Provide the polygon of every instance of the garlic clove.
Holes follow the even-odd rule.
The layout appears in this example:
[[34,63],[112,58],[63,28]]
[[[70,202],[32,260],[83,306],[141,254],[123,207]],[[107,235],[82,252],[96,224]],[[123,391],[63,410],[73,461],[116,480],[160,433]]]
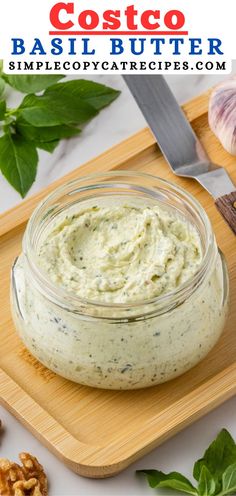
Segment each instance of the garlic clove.
[[209,103],[209,124],[211,129],[226,150],[231,154],[236,156],[236,77],[233,77],[217,86],[212,92]]

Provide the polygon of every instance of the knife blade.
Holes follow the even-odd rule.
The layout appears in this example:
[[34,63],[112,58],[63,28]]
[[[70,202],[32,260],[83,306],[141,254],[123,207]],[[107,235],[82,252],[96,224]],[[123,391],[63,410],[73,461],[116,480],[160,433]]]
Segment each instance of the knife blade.
[[211,162],[207,154],[198,138],[194,132],[184,113],[176,100],[163,76],[159,75],[128,75],[123,77],[135,99],[156,139],[159,146],[162,152],[174,173],[179,176],[194,178],[212,195],[215,200],[216,206],[231,228],[236,233],[236,189],[227,172],[224,168]]

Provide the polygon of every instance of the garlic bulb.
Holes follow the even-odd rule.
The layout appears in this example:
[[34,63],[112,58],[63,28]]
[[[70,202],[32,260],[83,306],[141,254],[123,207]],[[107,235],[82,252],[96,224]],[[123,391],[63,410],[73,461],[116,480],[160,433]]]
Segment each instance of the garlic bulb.
[[233,155],[236,155],[236,76],[218,85],[212,92],[209,103],[209,124],[211,129],[218,138],[221,143],[226,150]]

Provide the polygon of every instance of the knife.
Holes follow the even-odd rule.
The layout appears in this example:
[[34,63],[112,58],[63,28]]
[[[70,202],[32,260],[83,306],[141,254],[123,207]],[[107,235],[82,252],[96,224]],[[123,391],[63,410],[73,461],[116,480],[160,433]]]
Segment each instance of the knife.
[[236,189],[227,172],[224,168],[211,162],[206,152],[197,137],[170,89],[163,76],[159,75],[128,75],[123,77],[148,123],[157,141],[162,152],[174,173],[179,176],[184,177],[194,178],[213,196],[217,208],[232,230],[236,235]]

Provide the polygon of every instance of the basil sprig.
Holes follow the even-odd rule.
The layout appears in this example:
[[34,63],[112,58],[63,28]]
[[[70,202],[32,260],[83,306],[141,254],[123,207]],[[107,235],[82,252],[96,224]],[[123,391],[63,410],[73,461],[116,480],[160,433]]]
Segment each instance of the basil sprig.
[[[77,126],[83,125],[94,117],[105,107],[118,97],[120,92],[112,88],[87,80],[74,80],[63,82],[57,82],[65,77],[61,75],[7,75],[2,72],[2,64],[0,64],[0,128],[1,132],[0,141],[0,170],[9,183],[24,197],[36,178],[38,159],[37,149],[42,149],[52,153],[61,139],[77,136],[82,130]],[[8,109],[4,94],[6,83],[16,90],[26,94],[21,103],[16,109]]]
[[193,472],[193,476],[197,483],[195,485],[181,474],[177,472],[172,472],[168,474],[155,470],[139,470],[137,472],[145,475],[151,488],[167,488],[167,489],[196,496],[223,496],[236,494],[236,443],[227,430],[223,429],[205,452],[202,458],[197,461],[194,465]]

